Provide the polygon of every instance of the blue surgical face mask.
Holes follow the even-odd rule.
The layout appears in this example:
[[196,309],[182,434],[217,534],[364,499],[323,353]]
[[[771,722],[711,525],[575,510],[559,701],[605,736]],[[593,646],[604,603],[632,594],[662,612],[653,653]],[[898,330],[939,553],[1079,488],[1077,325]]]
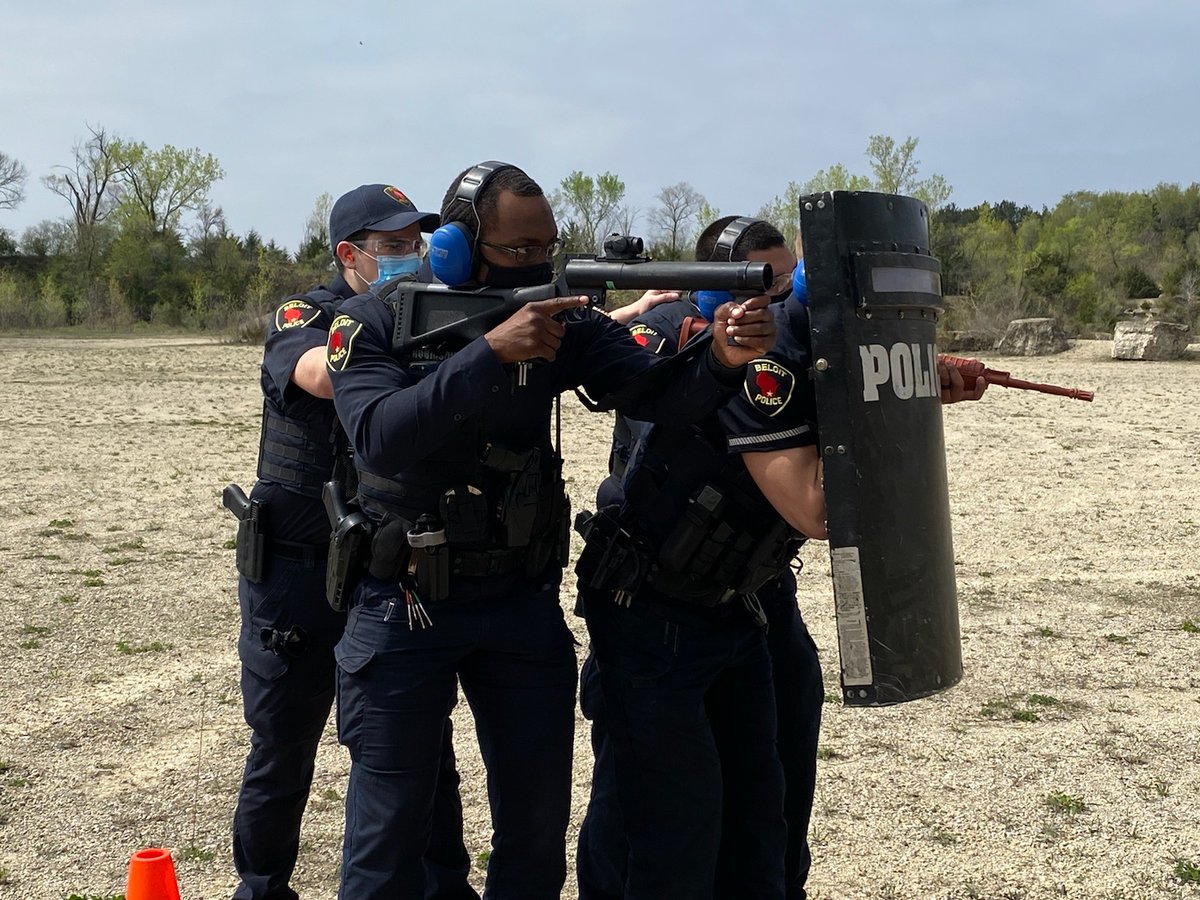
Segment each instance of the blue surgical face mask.
[[403,256],[381,255],[377,257],[371,257],[377,262],[378,276],[370,285],[372,289],[378,288],[388,281],[400,276],[416,274],[419,269],[421,257],[417,252]]

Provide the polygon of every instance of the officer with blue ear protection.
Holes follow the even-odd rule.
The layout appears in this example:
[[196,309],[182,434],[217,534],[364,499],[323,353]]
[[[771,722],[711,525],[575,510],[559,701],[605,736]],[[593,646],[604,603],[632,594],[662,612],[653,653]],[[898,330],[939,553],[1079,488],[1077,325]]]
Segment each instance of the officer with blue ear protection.
[[[443,721],[457,700],[456,682],[470,705],[485,766],[494,835],[485,896],[498,900],[556,900],[566,874],[565,836],[569,820],[577,659],[558,597],[569,545],[570,517],[552,411],[558,394],[579,387],[647,421],[690,421],[704,416],[743,385],[745,363],[771,346],[774,321],[762,302],[717,310],[714,342],[673,368],[656,393],[638,387],[662,371],[618,323],[586,307],[587,297],[558,297],[526,303],[481,336],[408,353],[395,334],[413,296],[385,286],[376,294],[353,298],[330,329],[327,358],[337,410],[354,445],[361,508],[375,525],[365,572],[351,599],[346,630],[338,646],[339,738],[352,754],[341,890],[342,900],[423,900],[428,882],[420,859],[428,840]],[[529,288],[553,283],[552,259],[561,246],[553,213],[540,186],[513,164],[486,162],[466,169],[451,184],[441,207],[443,224],[430,242],[432,274],[453,288]]]
[[[782,863],[783,889],[788,900],[803,898],[810,857],[807,842],[808,819],[812,801],[823,688],[816,649],[796,607],[796,581],[785,565],[756,594],[769,625],[766,636],[777,700],[778,750],[783,776],[787,844]],[[607,708],[595,655],[589,654],[581,673],[580,702],[585,716],[592,721],[592,745],[596,760],[588,812],[580,832],[577,867],[581,900],[609,900],[636,895],[647,873],[630,869],[626,826],[631,810],[621,808]],[[807,321],[802,305],[808,299],[803,270],[778,230],[763,220],[730,216],[713,222],[697,239],[697,260],[769,262],[777,278],[769,290],[777,323],[777,347],[771,354],[800,374],[791,380],[797,396],[787,415],[812,406],[804,401],[807,359]],[[725,291],[700,291],[689,297],[655,306],[628,323],[635,341],[659,356],[671,356],[707,325],[715,307],[733,298]],[[764,836],[732,810],[736,805],[727,803],[709,891],[702,894],[700,885],[689,885],[676,873],[659,872],[679,886],[680,896],[711,896],[721,900],[766,895],[743,881],[737,864],[755,856]],[[753,422],[758,392],[750,382],[745,398],[740,393],[729,406],[744,405],[751,422],[737,425],[739,445],[747,451],[812,441],[800,418],[780,427],[772,416]],[[617,417],[611,461],[612,473],[600,488],[597,505],[612,508],[625,502],[622,481],[636,440],[647,435],[646,425]],[[746,792],[731,776],[725,788],[731,792]],[[794,432],[798,437],[783,440],[778,432]]]

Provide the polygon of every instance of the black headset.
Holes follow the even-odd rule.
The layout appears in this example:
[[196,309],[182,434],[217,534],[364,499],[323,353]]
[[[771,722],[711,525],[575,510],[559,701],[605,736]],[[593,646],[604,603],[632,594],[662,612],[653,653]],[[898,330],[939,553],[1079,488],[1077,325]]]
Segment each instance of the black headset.
[[479,237],[476,229],[482,227],[476,201],[494,176],[505,169],[517,169],[513,164],[492,160],[480,163],[470,168],[461,178],[456,188],[452,203],[460,201],[469,204],[474,212],[475,226],[462,221],[453,221],[442,225],[431,236],[429,248],[430,267],[434,275],[445,284],[455,286],[469,282],[476,267]]
[[763,223],[762,219],[751,217],[738,217],[727,225],[718,236],[709,260],[733,261],[733,255],[738,244],[752,226]]

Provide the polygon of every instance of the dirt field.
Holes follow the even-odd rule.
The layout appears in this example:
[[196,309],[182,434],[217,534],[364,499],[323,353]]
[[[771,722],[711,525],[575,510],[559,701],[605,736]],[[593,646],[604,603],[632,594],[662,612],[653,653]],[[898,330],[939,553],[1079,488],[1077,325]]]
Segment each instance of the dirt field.
[[[827,695],[814,825],[812,895],[818,898],[1200,898],[1200,416],[1200,358],[1164,364],[1111,361],[1108,342],[1083,342],[1059,357],[996,361],[1026,377],[1097,389],[1094,405],[994,388],[983,401],[945,410],[966,676],[959,686],[939,697],[884,710],[846,709],[837,700],[837,657],[827,556],[822,543],[806,547],[800,602],[823,655]],[[228,898],[234,885],[227,832],[247,742],[238,693],[237,620],[231,522],[218,501],[224,483],[252,484],[258,431],[257,348],[186,339],[85,340],[10,336],[3,361],[0,460],[4,505],[0,560],[8,582],[0,631],[0,898],[110,897],[123,893],[127,856],[140,846],[172,847],[184,900]],[[306,899],[334,897],[348,759],[329,727],[322,747],[295,885]],[[576,508],[588,506],[605,461],[610,422],[571,403],[566,408],[567,453]],[[470,852],[485,851],[490,834],[481,770],[465,704],[459,704],[457,729]],[[574,827],[585,803],[591,758],[581,720],[577,740]]]

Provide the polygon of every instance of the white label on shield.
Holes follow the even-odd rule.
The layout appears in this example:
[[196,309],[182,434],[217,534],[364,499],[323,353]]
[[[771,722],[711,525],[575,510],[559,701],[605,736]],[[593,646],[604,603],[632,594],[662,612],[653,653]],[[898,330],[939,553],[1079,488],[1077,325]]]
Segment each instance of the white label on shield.
[[845,686],[872,685],[873,678],[865,609],[859,551],[858,547],[843,547],[830,550],[840,655],[842,668],[842,681]]

